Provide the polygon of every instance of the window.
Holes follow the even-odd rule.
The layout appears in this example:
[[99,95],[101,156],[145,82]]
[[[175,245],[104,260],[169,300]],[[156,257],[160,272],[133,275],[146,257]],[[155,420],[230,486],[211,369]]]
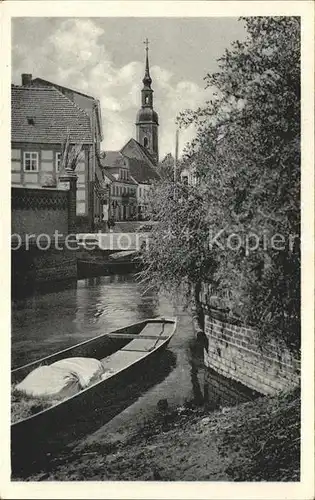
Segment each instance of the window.
[[182,176],[182,181],[184,185],[188,185],[188,176]]
[[39,164],[38,157],[38,152],[24,152],[24,171],[37,172],[38,170],[38,162]]
[[145,98],[145,104],[149,104],[149,98],[147,95]]
[[128,174],[127,170],[124,169],[120,171],[122,172],[120,173],[122,181],[123,180],[127,180],[128,178]]
[[148,138],[146,137],[144,137],[144,147],[148,148],[146,147],[148,147]]
[[61,170],[60,169],[61,163],[61,153],[59,152],[57,152],[55,156],[56,170],[57,171]]

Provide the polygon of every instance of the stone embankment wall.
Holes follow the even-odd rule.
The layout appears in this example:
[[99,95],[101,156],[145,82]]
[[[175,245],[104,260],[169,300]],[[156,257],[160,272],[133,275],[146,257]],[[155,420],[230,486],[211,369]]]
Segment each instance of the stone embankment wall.
[[290,351],[284,344],[279,341],[272,340],[262,343],[258,330],[254,328],[245,327],[237,320],[226,316],[221,312],[209,307],[205,294],[201,293],[201,300],[204,313],[204,329],[206,337],[206,344],[204,352],[205,365],[226,377],[231,378],[264,395],[271,395],[284,390],[288,390],[298,385],[300,380],[300,361],[296,355]]
[[[16,289],[36,283],[43,283],[49,281],[69,279],[74,279],[77,275],[76,252],[66,247],[65,238],[69,232],[69,214],[75,210],[75,198],[71,200],[67,191],[51,189],[12,188],[11,197],[11,213],[12,247],[11,253],[12,275],[12,288]],[[55,239],[55,231],[59,232],[59,239]],[[74,207],[70,206],[71,201]]]
[[12,234],[18,234],[24,241],[27,234],[33,234],[37,236],[41,234],[53,235],[57,229],[64,236],[68,234],[68,192],[55,189],[49,189],[11,188],[11,194],[12,222]]

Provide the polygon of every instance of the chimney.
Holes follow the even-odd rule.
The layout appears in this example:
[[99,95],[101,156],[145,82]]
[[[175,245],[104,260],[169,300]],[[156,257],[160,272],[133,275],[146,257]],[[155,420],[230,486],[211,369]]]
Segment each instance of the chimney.
[[31,85],[32,81],[32,74],[23,74],[21,75],[22,81],[22,86],[27,86]]

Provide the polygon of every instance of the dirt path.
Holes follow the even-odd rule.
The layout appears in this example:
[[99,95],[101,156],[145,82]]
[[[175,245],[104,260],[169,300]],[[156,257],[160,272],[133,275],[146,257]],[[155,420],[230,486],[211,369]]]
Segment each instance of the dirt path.
[[231,408],[224,408],[220,411],[208,414],[203,410],[195,408],[177,408],[174,412],[164,411],[153,421],[147,422],[140,431],[124,440],[112,443],[100,442],[82,446],[69,455],[51,463],[50,471],[43,471],[28,478],[33,481],[48,480],[101,480],[214,481],[266,481],[270,480],[299,481],[299,451],[300,407],[299,390],[275,397],[263,398]]

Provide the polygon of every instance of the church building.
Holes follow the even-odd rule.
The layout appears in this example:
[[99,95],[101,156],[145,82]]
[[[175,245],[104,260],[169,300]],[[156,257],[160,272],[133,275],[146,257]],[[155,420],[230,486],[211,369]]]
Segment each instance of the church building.
[[159,160],[158,141],[158,115],[153,106],[153,89],[151,88],[152,80],[150,75],[149,62],[149,55],[148,40],[146,39],[145,43],[146,47],[145,68],[144,77],[142,81],[143,85],[141,92],[141,107],[136,116],[136,139],[132,138],[122,147],[120,151],[107,151],[102,156],[102,164],[106,171],[110,173],[115,171],[116,177],[116,183],[120,181],[124,182],[127,178],[120,178],[120,175],[127,175],[122,171],[117,177],[117,157],[124,163],[124,170],[128,170],[127,176],[128,180],[133,181],[137,186],[137,210],[135,215],[133,210],[127,210],[119,209],[119,205],[123,206],[123,200],[113,200],[109,215],[117,219],[117,214],[120,221],[128,217],[128,214],[133,214],[134,218],[141,218],[145,217],[145,211],[147,203],[147,198],[152,182],[160,178],[156,168]]
[[149,70],[148,44],[148,40],[146,40],[146,53],[145,74],[143,80],[143,87],[141,91],[141,109],[138,111],[136,121],[136,132],[137,142],[145,148],[150,154],[156,165],[158,162],[159,157],[158,152],[158,114],[153,108],[153,91],[151,87],[152,81]]

